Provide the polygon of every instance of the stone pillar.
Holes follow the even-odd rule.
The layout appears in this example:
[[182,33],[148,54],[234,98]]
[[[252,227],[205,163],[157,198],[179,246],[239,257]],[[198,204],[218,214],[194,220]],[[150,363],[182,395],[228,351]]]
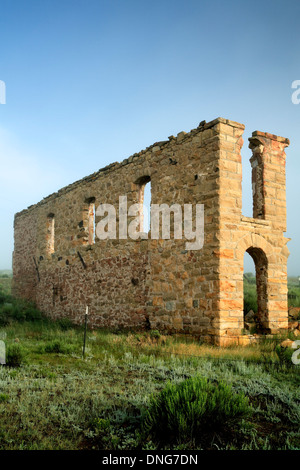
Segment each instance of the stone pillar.
[[250,160],[252,168],[253,209],[253,217],[272,221],[273,228],[277,230],[286,231],[286,199],[285,166],[286,158],[284,149],[289,145],[289,139],[263,132],[255,131],[249,139],[249,146],[253,154]]
[[267,275],[268,279],[268,316],[267,327],[271,333],[275,333],[287,327],[287,260],[289,253],[286,244],[288,240],[284,238],[283,234],[286,230],[286,185],[285,168],[286,160],[285,149],[289,144],[289,139],[263,132],[255,131],[249,139],[249,146],[253,154],[250,160],[252,167],[253,205],[253,217],[264,219],[270,223],[270,229],[272,236],[271,241],[273,246],[272,253],[268,257]]
[[217,299],[217,314],[214,321],[215,329],[215,342],[220,345],[230,344],[233,338],[240,335],[243,327],[243,296],[242,283],[243,267],[237,262],[235,252],[237,236],[239,232],[239,225],[241,220],[242,200],[242,177],[241,148],[243,144],[243,137],[244,125],[231,121],[219,124],[220,151],[219,160],[219,229],[216,235],[219,241],[219,248],[212,253],[219,259],[219,275]]

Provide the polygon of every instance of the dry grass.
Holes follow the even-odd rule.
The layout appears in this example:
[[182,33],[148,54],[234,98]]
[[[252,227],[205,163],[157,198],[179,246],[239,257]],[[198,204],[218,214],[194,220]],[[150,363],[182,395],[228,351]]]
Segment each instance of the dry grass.
[[274,345],[278,343],[278,339],[273,340],[261,338],[258,342],[244,347],[238,346],[233,346],[225,348],[209,345],[211,344],[202,343],[193,338],[178,336],[157,335],[157,337],[150,334],[129,334],[125,336],[111,335],[111,344],[118,345],[123,348],[132,348],[133,351],[137,351],[149,354],[171,356],[205,358],[215,359],[242,360],[246,362],[250,361],[259,362],[278,362],[278,358],[274,349]]

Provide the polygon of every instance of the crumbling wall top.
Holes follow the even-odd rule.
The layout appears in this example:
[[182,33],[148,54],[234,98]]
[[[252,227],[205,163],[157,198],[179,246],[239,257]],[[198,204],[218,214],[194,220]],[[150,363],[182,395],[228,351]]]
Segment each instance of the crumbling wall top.
[[219,117],[209,122],[201,121],[197,128],[190,130],[192,131],[186,132],[182,131],[178,133],[176,137],[172,135],[168,137],[168,140],[156,142],[137,153],[134,154],[120,162],[114,162],[95,172],[60,189],[44,198],[39,202],[30,206],[23,210],[15,214],[15,219],[38,206],[42,205],[86,183],[89,183],[118,169],[133,162],[138,158],[149,152],[155,153],[171,145],[181,144],[185,141],[192,138],[199,133],[212,128],[218,124],[223,124],[244,130],[244,125],[234,121]]

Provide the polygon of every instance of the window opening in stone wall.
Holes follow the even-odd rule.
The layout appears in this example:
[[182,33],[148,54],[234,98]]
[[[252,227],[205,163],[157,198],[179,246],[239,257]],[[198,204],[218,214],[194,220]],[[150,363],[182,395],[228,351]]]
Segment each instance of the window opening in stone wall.
[[89,198],[85,199],[84,204],[82,215],[82,220],[79,222],[78,227],[79,229],[78,238],[81,238],[83,245],[91,245],[95,243],[95,235],[96,231],[95,220],[95,200],[94,196]]
[[249,161],[251,154],[251,152],[249,156],[249,149],[247,145],[248,139],[251,135],[245,132],[243,136],[244,144],[241,149],[242,169],[242,215],[249,217],[253,217],[253,195],[252,176],[252,172],[251,165]]
[[252,171],[252,188],[253,210],[253,218],[265,219],[265,199],[264,180],[262,156],[261,151],[256,149],[258,149],[261,147],[260,142],[252,138],[250,146],[253,152],[253,154],[250,160]]
[[140,187],[139,188],[139,193],[140,215],[140,231],[148,233],[150,229],[151,222],[150,220],[151,198],[151,180],[149,176],[145,176],[140,179],[138,183]]
[[46,242],[46,248],[47,254],[51,255],[54,251],[54,244],[55,240],[54,239],[55,235],[54,230],[55,232],[55,218],[53,213],[49,213],[47,217],[47,223]]
[[265,253],[259,248],[250,247],[246,252],[244,258],[244,284],[243,288],[244,292],[244,324],[245,330],[251,334],[258,333],[267,333],[268,317],[268,306],[267,283],[267,275],[268,265]]
[[95,243],[95,198],[90,198],[88,201],[88,218],[87,222],[88,238],[88,244],[91,245]]

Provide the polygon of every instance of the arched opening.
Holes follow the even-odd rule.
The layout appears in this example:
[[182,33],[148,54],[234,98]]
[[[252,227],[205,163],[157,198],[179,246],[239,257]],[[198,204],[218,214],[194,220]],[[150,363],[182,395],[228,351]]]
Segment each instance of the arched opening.
[[244,260],[244,269],[243,282],[244,304],[244,328],[250,333],[254,333],[256,329],[256,325],[255,320],[257,313],[257,296],[256,283],[255,266],[254,261],[250,255],[245,251]]
[[147,233],[150,229],[151,221],[150,219],[151,215],[151,179],[149,182],[145,184],[144,189],[143,211],[144,216],[143,219],[143,226],[142,231]]
[[148,233],[150,229],[151,223],[150,219],[151,205],[151,180],[150,176],[143,176],[136,182],[139,186],[138,202],[140,206],[140,231],[143,232]]
[[[249,150],[247,145],[243,145],[241,149],[242,169],[242,215],[249,217],[253,217],[253,202],[252,204],[253,196],[252,173],[251,164],[249,161]],[[249,137],[253,134],[247,132],[247,128],[243,135],[244,142],[247,142]]]
[[90,197],[85,200],[85,204],[83,214],[83,223],[86,235],[86,241],[88,245],[91,245],[95,243],[95,197]]
[[246,251],[244,258],[244,322],[245,330],[247,330],[251,333],[268,333],[268,297],[267,284],[268,262],[265,253],[259,248],[250,247]]
[[47,217],[47,222],[46,241],[46,251],[49,256],[53,253],[54,253],[55,249],[54,245],[55,241],[54,236],[55,238],[55,218],[53,213],[49,213]]

